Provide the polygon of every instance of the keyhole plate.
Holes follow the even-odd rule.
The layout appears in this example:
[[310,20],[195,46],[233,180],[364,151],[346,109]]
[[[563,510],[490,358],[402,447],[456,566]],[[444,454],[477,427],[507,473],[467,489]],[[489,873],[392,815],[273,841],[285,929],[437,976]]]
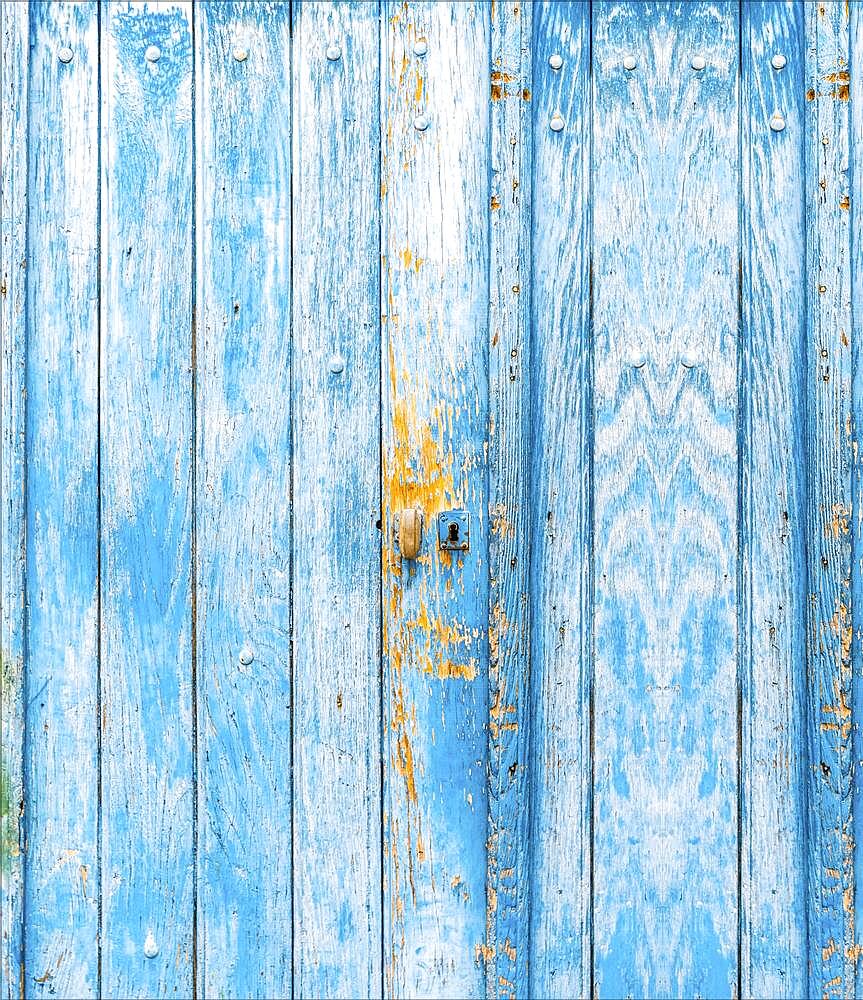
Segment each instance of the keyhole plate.
[[470,514],[464,510],[452,510],[438,513],[438,536],[440,549],[450,551],[468,551],[470,542]]

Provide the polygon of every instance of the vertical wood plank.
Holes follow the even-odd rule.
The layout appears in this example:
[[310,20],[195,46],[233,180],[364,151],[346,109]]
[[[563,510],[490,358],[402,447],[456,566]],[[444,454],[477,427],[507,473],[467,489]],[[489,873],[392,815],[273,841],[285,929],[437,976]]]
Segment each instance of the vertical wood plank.
[[0,160],[0,490],[3,496],[0,517],[0,743],[0,999],[9,1000],[19,997],[23,988],[24,787],[23,776],[25,681],[24,670],[25,630],[25,496],[26,474],[25,426],[26,330],[26,269],[29,10],[27,5],[1,0],[0,9],[0,148],[4,152]]
[[294,116],[294,403],[294,726],[294,947],[295,993],[301,997],[376,996],[382,993],[381,944],[380,488],[379,101],[380,12],[377,3],[303,3],[295,6]]
[[[595,582],[594,803],[594,991],[600,996],[731,996],[738,988],[737,670],[736,666],[738,217],[738,8],[731,4],[602,3],[594,6],[594,258]],[[706,60],[702,71],[690,67],[695,54]],[[627,55],[637,60],[630,71],[623,66]]]
[[527,418],[529,402],[528,342],[530,290],[531,90],[532,5],[506,0],[495,5],[491,22],[491,189],[490,194],[489,499],[489,809],[487,899],[487,994],[490,998],[527,995],[529,874],[528,870],[529,716],[528,586],[529,582]]
[[[394,996],[480,996],[483,992],[486,909],[487,759],[488,545],[487,503],[488,349],[489,74],[490,6],[484,3],[388,3],[384,9],[382,85],[383,176],[382,255],[384,293],[382,403],[384,538],[383,578],[385,758],[385,823],[384,956],[387,993]],[[393,537],[394,515],[412,506],[423,510],[425,537],[418,559],[402,560]],[[438,514],[456,508],[470,512],[470,552],[452,553],[438,548]]]
[[[97,646],[98,506],[98,226],[99,68],[97,4],[31,4],[28,163],[27,415],[26,420],[27,484],[26,756],[25,762],[27,869],[25,881],[25,989],[28,996],[94,996],[98,991],[98,891],[97,836],[98,774]],[[58,58],[63,46],[72,51],[71,62]]]
[[200,4],[196,8],[196,181],[197,214],[196,379],[198,458],[196,477],[197,630],[199,767],[198,985],[204,996],[271,997],[291,994],[291,926],[290,456],[291,267],[290,218],[290,4],[241,2]]
[[[531,682],[533,699],[531,797],[531,891],[530,996],[559,997],[590,996],[590,872],[590,679],[591,637],[590,552],[591,417],[589,164],[590,160],[590,9],[588,4],[543,2],[534,6],[533,51],[533,190],[531,320],[532,467],[531,472]],[[560,115],[565,127],[559,132],[550,128],[554,115]]]
[[[742,319],[740,365],[741,575],[740,579],[741,733],[741,996],[801,997],[807,994],[806,935],[805,784],[806,473],[805,468],[805,232],[803,187],[805,42],[802,5],[759,1],[742,5],[742,84],[741,159]],[[785,131],[775,131],[769,124],[777,113],[784,117]],[[780,56],[786,64],[771,65]]]
[[809,899],[809,995],[830,997],[855,996],[853,831],[852,826],[852,565],[851,504],[853,455],[856,448],[852,398],[849,129],[850,125],[849,4],[827,1],[805,6],[807,107],[805,175],[807,222],[807,343],[809,491],[808,518],[809,561],[808,672],[808,731],[810,760]]
[[192,995],[193,907],[193,759],[191,547],[192,543],[192,32],[190,3],[113,3],[102,6],[103,185],[102,190],[102,554],[102,970],[104,995],[147,998]]

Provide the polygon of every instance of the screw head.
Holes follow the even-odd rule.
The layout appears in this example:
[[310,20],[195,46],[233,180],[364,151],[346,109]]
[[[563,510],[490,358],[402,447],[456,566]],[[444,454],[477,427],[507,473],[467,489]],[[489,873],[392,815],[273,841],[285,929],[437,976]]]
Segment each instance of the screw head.
[[341,47],[337,44],[334,43],[329,45],[326,51],[326,56],[329,61],[338,61],[341,56]]
[[426,39],[418,39],[414,44],[413,48],[414,54],[420,57],[426,55],[428,47]]
[[559,132],[563,130],[565,126],[564,120],[560,113],[556,112],[552,117],[549,124],[552,131]]
[[623,60],[623,66],[627,71],[631,71],[635,69],[637,65],[637,61],[634,55],[630,54],[625,56]]
[[689,348],[688,350],[684,351],[681,357],[681,364],[688,369],[692,369],[698,366],[699,362],[699,358],[696,352]]
[[233,50],[233,57],[236,61],[240,62],[244,62],[248,57],[248,53],[247,49],[240,47],[235,47]]
[[254,652],[248,645],[244,645],[239,654],[239,661],[241,665],[246,666],[250,665],[254,659]]
[[145,58],[148,62],[155,63],[160,59],[162,53],[158,45],[149,45],[145,51]]
[[73,57],[73,50],[67,46],[59,48],[57,55],[60,62],[66,64],[72,61]]
[[563,60],[560,54],[554,53],[549,58],[549,65],[553,70],[558,71],[562,68],[563,64]]
[[414,118],[414,126],[417,131],[424,131],[428,128],[430,123],[428,118],[425,114],[420,114]]
[[691,66],[693,70],[697,71],[701,71],[705,69],[706,65],[706,61],[704,57],[700,55],[694,55],[691,61]]
[[158,953],[159,949],[152,932],[148,931],[143,948],[144,954],[147,958],[154,958]]
[[339,354],[333,354],[329,360],[329,369],[331,373],[336,374],[342,373],[345,367],[345,359]]
[[776,53],[771,60],[771,65],[773,69],[778,71],[784,68],[787,63],[786,57],[780,53]]
[[784,130],[786,126],[785,118],[778,112],[775,112],[771,118],[769,124],[771,129],[775,132],[780,132]]

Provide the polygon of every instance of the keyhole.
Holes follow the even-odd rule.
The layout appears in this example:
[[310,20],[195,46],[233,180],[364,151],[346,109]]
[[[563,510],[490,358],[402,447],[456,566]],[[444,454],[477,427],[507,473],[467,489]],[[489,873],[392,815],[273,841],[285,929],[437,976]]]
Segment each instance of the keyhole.
[[451,522],[448,527],[448,538],[450,542],[457,542],[459,534],[459,526],[457,522]]

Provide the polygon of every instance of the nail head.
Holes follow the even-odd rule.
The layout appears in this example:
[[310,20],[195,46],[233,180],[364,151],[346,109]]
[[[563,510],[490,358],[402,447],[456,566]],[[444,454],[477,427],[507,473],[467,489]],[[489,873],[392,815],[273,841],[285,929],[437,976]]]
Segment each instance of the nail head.
[[780,132],[784,130],[786,126],[785,120],[783,116],[777,112],[770,118],[770,128],[775,132]]
[[415,117],[414,124],[415,129],[419,131],[425,131],[429,126],[429,120],[426,115],[421,114]]
[[706,61],[704,57],[700,55],[695,55],[691,61],[691,66],[693,70],[697,71],[701,71],[705,69],[706,65]]
[[248,57],[248,52],[245,48],[239,47],[235,47],[233,50],[233,56],[236,61],[240,62],[244,62]]
[[149,958],[153,958],[158,954],[159,948],[151,932],[148,932],[145,941],[143,950],[146,957]]
[[699,362],[698,356],[693,350],[688,350],[683,353],[681,357],[681,364],[688,369],[692,369],[698,366]]
[[425,39],[418,39],[415,43],[413,48],[414,54],[421,57],[427,54],[427,43]]
[[67,46],[59,48],[57,55],[60,62],[66,64],[72,61],[73,57],[73,50]]
[[254,651],[247,645],[242,647],[239,656],[239,661],[241,665],[246,666],[250,665],[254,659]]
[[555,53],[549,57],[549,65],[553,70],[558,71],[562,68],[563,63],[563,59],[559,54]]
[[341,50],[339,45],[335,44],[332,44],[327,47],[326,56],[329,61],[338,61],[341,56]]
[[145,52],[145,59],[152,63],[156,62],[160,59],[161,51],[157,45],[149,45]]
[[336,374],[343,372],[345,365],[345,359],[339,354],[333,354],[329,360],[329,369],[331,373]]
[[552,131],[559,132],[563,130],[565,126],[564,118],[559,113],[555,113],[550,120],[550,127]]
[[623,66],[627,71],[631,71],[636,68],[637,62],[635,56],[630,54],[624,57],[623,62]]
[[774,70],[781,70],[786,66],[787,60],[785,56],[781,54],[775,54],[771,60],[771,65]]
[[640,350],[634,349],[627,354],[627,363],[632,367],[636,369],[642,368],[646,364],[646,359],[643,353]]

